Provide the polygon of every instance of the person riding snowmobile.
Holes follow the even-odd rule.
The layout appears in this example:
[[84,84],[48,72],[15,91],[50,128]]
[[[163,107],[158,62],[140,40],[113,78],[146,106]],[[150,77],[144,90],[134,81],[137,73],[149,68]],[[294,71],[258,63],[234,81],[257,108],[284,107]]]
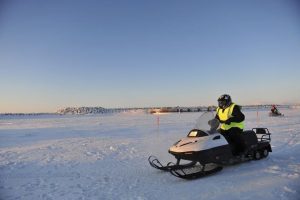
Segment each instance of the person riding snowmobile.
[[271,112],[276,115],[279,115],[279,112],[276,106],[274,105],[272,105]]
[[221,95],[218,99],[218,107],[216,111],[216,115],[215,118],[220,121],[221,125],[220,129],[220,133],[223,135],[228,142],[231,147],[233,155],[238,155],[244,151],[244,147],[242,138],[241,137],[244,127],[244,121],[245,117],[241,110],[240,106],[239,106],[232,102],[231,97],[227,94],[223,94],[225,95]]

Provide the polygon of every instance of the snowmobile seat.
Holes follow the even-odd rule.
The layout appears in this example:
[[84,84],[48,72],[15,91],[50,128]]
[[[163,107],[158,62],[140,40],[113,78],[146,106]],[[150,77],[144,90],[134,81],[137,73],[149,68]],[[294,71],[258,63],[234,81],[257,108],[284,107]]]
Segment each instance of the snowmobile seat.
[[252,147],[253,146],[257,145],[258,141],[257,137],[254,131],[252,130],[247,130],[245,131],[241,134],[244,145],[245,148],[247,149]]

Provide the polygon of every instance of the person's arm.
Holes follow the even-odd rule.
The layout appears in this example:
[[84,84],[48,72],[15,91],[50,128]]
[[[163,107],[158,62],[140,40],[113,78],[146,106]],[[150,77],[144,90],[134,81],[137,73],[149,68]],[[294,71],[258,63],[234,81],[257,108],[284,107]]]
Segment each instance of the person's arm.
[[216,119],[220,121],[218,114],[216,114],[215,116],[215,120]]
[[240,122],[244,121],[245,117],[243,113],[241,111],[240,106],[236,105],[233,110],[232,115],[233,116],[229,119],[230,121],[231,122]]

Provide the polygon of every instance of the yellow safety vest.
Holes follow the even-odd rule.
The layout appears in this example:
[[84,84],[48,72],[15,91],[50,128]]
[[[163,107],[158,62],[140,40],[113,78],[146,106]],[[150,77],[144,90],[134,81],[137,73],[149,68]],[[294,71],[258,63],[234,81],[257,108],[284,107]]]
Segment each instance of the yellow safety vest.
[[[219,107],[217,109],[217,115],[218,115],[220,120],[223,121],[225,121],[232,117],[232,113],[235,105],[236,106],[237,105],[233,103],[228,107],[224,109],[226,110],[224,110]],[[221,129],[224,130],[229,130],[231,128],[236,127],[242,129],[244,129],[244,123],[243,121],[241,122],[232,122],[229,124],[222,123],[221,125]]]

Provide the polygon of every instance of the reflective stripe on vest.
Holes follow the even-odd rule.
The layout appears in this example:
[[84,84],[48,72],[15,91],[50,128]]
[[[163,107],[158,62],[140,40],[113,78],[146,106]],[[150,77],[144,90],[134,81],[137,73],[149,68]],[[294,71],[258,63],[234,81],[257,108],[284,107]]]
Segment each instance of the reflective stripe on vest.
[[[237,105],[233,103],[231,105],[224,110],[218,107],[217,110],[217,115],[218,115],[220,120],[223,121],[225,121],[232,117],[232,114],[234,107]],[[236,127],[242,129],[244,129],[244,123],[243,121],[241,122],[232,122],[229,124],[222,123],[221,125],[221,129],[223,130],[227,130],[231,128]]]

